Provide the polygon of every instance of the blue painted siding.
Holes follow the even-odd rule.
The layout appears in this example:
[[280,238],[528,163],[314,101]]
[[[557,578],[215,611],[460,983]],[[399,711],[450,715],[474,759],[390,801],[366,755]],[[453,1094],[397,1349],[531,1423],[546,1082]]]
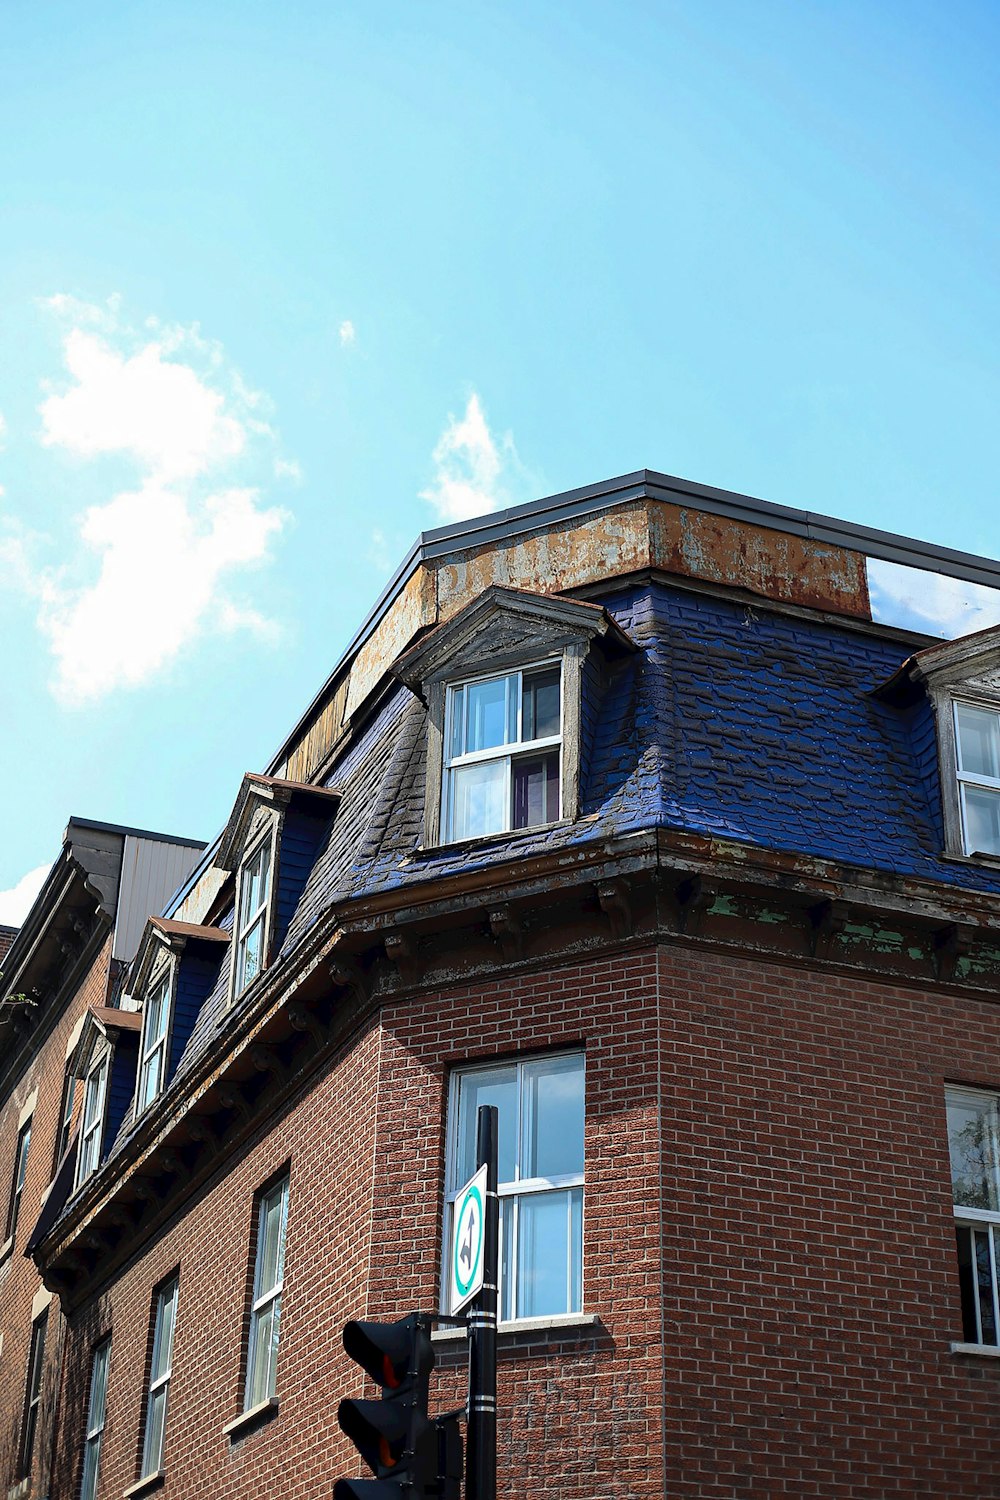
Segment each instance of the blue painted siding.
[[127,1113],[132,1105],[136,1084],[139,1043],[139,1032],[133,1033],[121,1033],[113,1050],[108,1086],[106,1117],[100,1159],[104,1160],[116,1138]]
[[327,811],[319,814],[291,805],[285,815],[280,841],[275,899],[275,921],[272,953],[280,952],[284,939],[305,885],[316,861],[320,849],[330,830],[331,816]]
[[[206,956],[189,946],[180,958],[171,1030],[166,1082],[169,1082],[186,1047],[204,1003],[220,976],[220,967],[225,966],[228,973],[229,947],[219,944],[212,946],[212,951]],[[199,946],[203,949],[208,945],[203,943]]]

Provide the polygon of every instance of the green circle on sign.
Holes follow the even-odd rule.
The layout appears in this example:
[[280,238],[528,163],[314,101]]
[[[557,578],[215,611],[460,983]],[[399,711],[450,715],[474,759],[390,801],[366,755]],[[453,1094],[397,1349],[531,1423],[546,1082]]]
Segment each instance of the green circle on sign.
[[[454,1252],[454,1278],[460,1297],[465,1297],[474,1281],[482,1251],[484,1239],[483,1208],[481,1195],[477,1186],[473,1183],[463,1199],[456,1221]],[[468,1274],[464,1279],[459,1268],[460,1230],[463,1214],[470,1199],[474,1199],[479,1208],[480,1218],[479,1222],[480,1230],[477,1240],[475,1255]]]

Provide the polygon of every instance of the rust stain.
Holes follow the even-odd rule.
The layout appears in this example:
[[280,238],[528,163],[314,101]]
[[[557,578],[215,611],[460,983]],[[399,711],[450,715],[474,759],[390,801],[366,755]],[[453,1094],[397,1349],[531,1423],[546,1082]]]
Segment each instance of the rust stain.
[[770,599],[871,619],[865,556],[861,554],[708,513],[662,504],[651,506],[650,532],[655,565],[667,571],[745,589]]

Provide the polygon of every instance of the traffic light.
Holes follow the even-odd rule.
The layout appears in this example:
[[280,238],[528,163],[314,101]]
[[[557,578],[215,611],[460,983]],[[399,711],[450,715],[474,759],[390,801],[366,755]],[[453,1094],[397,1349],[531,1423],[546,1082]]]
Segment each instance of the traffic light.
[[377,1479],[339,1480],[334,1487],[334,1500],[423,1500],[449,1493],[439,1488],[439,1432],[428,1414],[429,1377],[436,1361],[429,1336],[430,1318],[418,1313],[390,1323],[350,1321],[343,1330],[344,1349],[382,1389],[381,1400],[341,1400],[337,1420]]

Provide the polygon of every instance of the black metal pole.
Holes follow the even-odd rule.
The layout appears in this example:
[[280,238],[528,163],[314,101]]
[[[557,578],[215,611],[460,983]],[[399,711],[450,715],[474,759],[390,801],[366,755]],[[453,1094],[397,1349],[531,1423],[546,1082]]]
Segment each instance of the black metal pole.
[[472,1303],[468,1314],[469,1336],[469,1397],[466,1464],[466,1500],[496,1500],[496,1358],[498,1283],[498,1109],[494,1106],[481,1106],[477,1118],[477,1168],[487,1166],[487,1189],[484,1216],[484,1280],[482,1290]]

